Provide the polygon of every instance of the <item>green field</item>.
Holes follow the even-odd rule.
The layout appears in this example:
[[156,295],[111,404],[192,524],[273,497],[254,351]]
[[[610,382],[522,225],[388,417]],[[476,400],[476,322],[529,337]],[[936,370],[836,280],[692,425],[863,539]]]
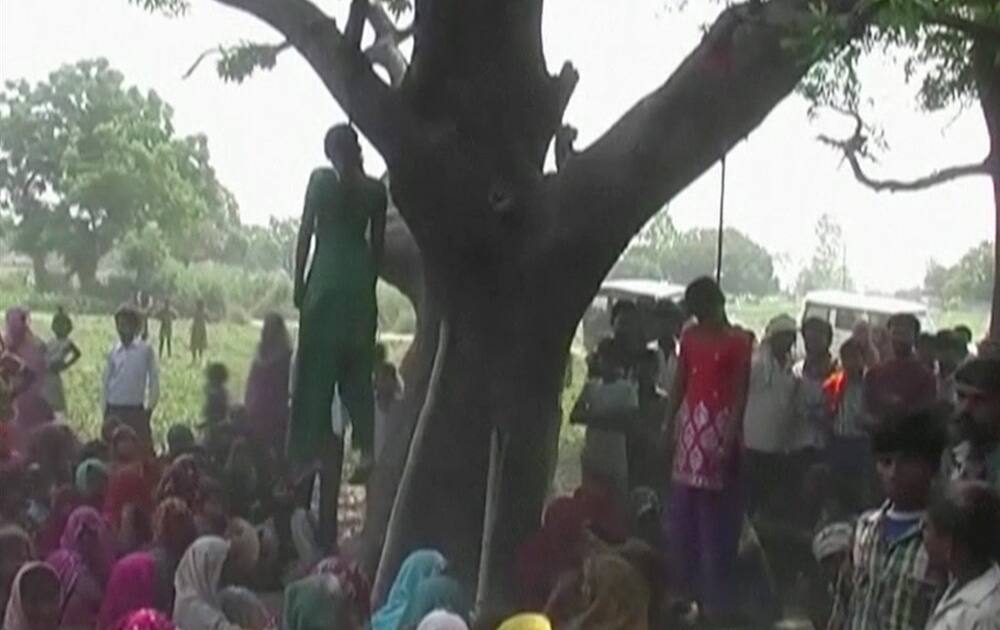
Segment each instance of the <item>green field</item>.
[[[112,317],[75,316],[73,338],[84,354],[80,362],[63,375],[67,396],[69,423],[84,436],[97,435],[101,424],[101,383],[106,354],[116,339]],[[196,424],[201,414],[204,365],[193,365],[188,348],[190,321],[175,322],[174,357],[160,360],[161,384],[161,398],[153,418],[153,428],[158,440],[164,439],[168,427],[175,423]],[[225,322],[209,325],[209,348],[204,362],[222,362],[230,369],[230,398],[235,402],[242,401],[247,376],[259,336],[259,325]],[[32,314],[33,330],[42,338],[49,338],[50,314]],[[391,356],[400,357],[406,346],[390,342]],[[158,326],[155,322],[151,324],[151,343],[155,345]]]

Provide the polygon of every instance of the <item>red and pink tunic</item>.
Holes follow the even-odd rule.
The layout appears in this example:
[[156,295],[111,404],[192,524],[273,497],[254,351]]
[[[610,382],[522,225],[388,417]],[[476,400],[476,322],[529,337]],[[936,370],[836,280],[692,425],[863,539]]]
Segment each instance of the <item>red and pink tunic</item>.
[[681,485],[710,490],[721,490],[732,478],[739,466],[739,455],[742,430],[738,407],[740,392],[744,392],[750,367],[752,345],[746,332],[733,328],[720,331],[712,331],[696,325],[683,334],[680,345],[679,368],[686,374],[686,387],[683,401],[677,416],[673,473],[673,481]]

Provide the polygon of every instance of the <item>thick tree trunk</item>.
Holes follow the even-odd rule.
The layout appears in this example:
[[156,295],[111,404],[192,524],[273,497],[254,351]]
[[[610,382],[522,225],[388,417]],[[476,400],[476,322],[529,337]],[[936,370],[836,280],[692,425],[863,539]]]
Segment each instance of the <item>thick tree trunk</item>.
[[995,222],[993,287],[991,315],[989,335],[993,341],[1000,341],[1000,68],[997,64],[997,59],[1000,54],[1000,44],[994,41],[976,41],[973,54],[973,68],[985,121],[990,140],[990,152],[987,160],[994,196],[994,218]]
[[35,252],[31,256],[34,283],[36,291],[44,293],[50,289],[51,283],[51,279],[47,268],[46,261],[47,256],[45,252]]
[[[515,545],[538,526],[541,508],[548,486],[549,457],[559,429],[558,396],[572,326],[556,331],[552,323],[558,319],[539,306],[548,302],[544,296],[526,294],[518,301],[503,300],[501,290],[492,295],[463,295],[460,308],[450,309],[444,323],[431,389],[411,446],[409,460],[394,509],[375,590],[383,594],[406,555],[415,548],[436,548],[447,556],[457,576],[470,586],[477,582],[482,554],[484,574],[496,592],[488,594],[490,598],[510,592],[509,578]],[[488,509],[486,500],[491,438],[496,429],[502,446],[493,490],[493,503]],[[485,509],[494,516],[487,546],[482,544]]]
[[86,256],[78,260],[74,268],[81,290],[86,293],[91,293],[95,291],[98,285],[97,278],[98,260],[94,257]]

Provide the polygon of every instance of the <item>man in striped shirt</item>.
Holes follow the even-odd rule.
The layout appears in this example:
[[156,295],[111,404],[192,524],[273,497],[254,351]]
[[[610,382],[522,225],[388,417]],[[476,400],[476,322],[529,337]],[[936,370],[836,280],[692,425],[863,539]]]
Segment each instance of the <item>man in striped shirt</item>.
[[935,574],[929,566],[927,553],[923,543],[923,533],[930,492],[945,444],[945,430],[932,414],[919,413],[880,424],[873,437],[873,447],[876,454],[879,477],[888,500],[882,507],[861,516],[855,528],[851,557],[850,583],[836,602],[829,626],[831,630],[923,630],[944,587],[944,576]]

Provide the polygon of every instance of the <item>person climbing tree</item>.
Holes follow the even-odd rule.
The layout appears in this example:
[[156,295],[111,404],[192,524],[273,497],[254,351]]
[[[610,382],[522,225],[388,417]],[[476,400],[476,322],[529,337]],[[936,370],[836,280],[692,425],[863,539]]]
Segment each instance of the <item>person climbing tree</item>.
[[[336,386],[352,422],[352,446],[360,452],[361,459],[350,483],[365,484],[374,466],[374,400],[372,380],[377,313],[375,286],[384,242],[387,196],[382,183],[366,175],[356,133],[347,125],[336,125],[327,132],[324,143],[325,152],[333,167],[316,168],[309,179],[297,247],[294,300],[300,312],[299,340],[287,456],[294,462],[309,463],[322,454],[322,445],[334,439],[331,428],[331,406]],[[312,265],[307,274],[306,263],[314,234],[316,243]],[[370,229],[370,246],[365,233]]]

